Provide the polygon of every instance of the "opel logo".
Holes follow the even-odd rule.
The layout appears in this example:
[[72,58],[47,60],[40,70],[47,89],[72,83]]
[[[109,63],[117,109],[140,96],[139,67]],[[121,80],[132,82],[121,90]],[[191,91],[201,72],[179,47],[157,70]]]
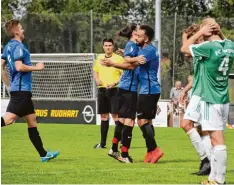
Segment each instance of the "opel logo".
[[92,107],[90,105],[86,105],[82,113],[83,115],[84,120],[88,123],[91,123],[93,119],[94,115],[95,117]]

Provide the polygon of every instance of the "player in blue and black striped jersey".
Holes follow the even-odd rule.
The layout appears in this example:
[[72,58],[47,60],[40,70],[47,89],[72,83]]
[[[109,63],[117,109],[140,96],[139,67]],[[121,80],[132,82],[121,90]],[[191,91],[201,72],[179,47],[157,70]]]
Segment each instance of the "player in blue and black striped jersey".
[[118,64],[106,59],[107,60],[100,61],[102,65],[115,67],[123,69],[134,69],[139,66],[140,91],[139,92],[137,107],[137,112],[138,124],[141,129],[146,142],[147,149],[147,153],[145,157],[144,162],[149,163],[155,163],[163,156],[163,152],[159,148],[156,143],[153,130],[150,124],[155,116],[156,112],[157,103],[159,99],[161,90],[160,85],[157,78],[157,74],[159,65],[159,58],[157,49],[151,44],[151,42],[154,36],[154,30],[150,26],[146,25],[141,25],[137,31],[137,45],[140,46],[140,49],[137,57],[131,58],[131,62],[126,62],[122,64]]
[[[38,71],[44,69],[44,63],[39,63],[33,66],[31,62],[29,50],[21,43],[24,39],[24,31],[19,21],[17,20],[10,20],[5,25],[6,33],[11,39],[5,47],[2,54],[1,59],[1,76],[3,81],[6,85],[10,92],[10,101],[5,114],[4,117],[1,117],[1,127],[9,125],[15,122],[18,117],[23,117],[26,121],[28,125],[28,129],[29,137],[32,143],[35,147],[39,154],[42,162],[46,162],[58,156],[60,152],[50,152],[45,150],[40,136],[37,128],[36,115],[34,109],[33,103],[31,99],[32,95],[32,71]],[[7,75],[5,68],[6,64],[8,66],[10,73],[10,81]]]
[[144,162],[149,163],[155,163],[163,156],[163,152],[159,148],[156,143],[154,136],[154,132],[151,126],[152,119],[155,118],[156,112],[157,103],[159,99],[161,90],[160,85],[158,81],[157,75],[159,64],[159,58],[157,49],[151,44],[151,42],[154,36],[154,30],[150,26],[146,25],[141,25],[137,31],[137,38],[136,40],[139,47],[140,45],[140,49],[137,57],[131,58],[131,62],[126,62],[122,64],[118,64],[106,59],[100,62],[102,65],[115,67],[125,69],[134,69],[139,66],[140,91],[139,92],[137,107],[137,112],[138,124],[141,129],[146,142],[147,149],[147,153],[145,157]]
[[[118,86],[119,90],[119,94],[120,100],[119,105],[120,105],[118,114],[119,116],[119,121],[116,125],[114,135],[112,142],[112,148],[109,152],[108,155],[122,161],[126,163],[131,163],[132,159],[129,157],[128,150],[130,147],[132,136],[132,132],[136,115],[137,101],[137,96],[138,78],[139,80],[138,73],[139,69],[138,68],[134,69],[125,69],[123,73]],[[136,62],[136,59],[132,59],[138,55],[139,48],[136,43],[136,34],[137,24],[131,23],[133,24],[129,24],[120,31],[118,32],[118,36],[124,37],[128,39],[128,41],[124,49],[124,58],[125,62]],[[121,157],[118,151],[118,142],[121,140],[122,145],[121,148]]]

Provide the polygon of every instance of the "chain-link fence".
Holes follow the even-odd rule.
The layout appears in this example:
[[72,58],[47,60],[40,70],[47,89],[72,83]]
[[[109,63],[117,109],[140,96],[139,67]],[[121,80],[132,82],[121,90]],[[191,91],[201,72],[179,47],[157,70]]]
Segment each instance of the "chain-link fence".
[[[114,38],[116,48],[124,48],[126,40],[116,37],[116,32],[126,25],[129,21],[128,17],[119,16],[94,14],[92,11],[85,14],[62,14],[43,16],[39,14],[30,14],[23,18],[21,22],[25,30],[25,37],[26,35],[25,43],[31,53],[101,53],[102,52],[101,42],[103,38],[108,37]],[[182,32],[186,28],[193,23],[199,22],[202,18],[190,17],[177,17],[171,16],[169,17],[162,17],[161,26],[161,74],[162,94],[161,98],[165,99],[169,98],[170,89],[171,89],[175,81],[180,80],[184,86],[187,82],[187,76],[192,74],[192,65],[191,61],[186,61],[180,52]],[[234,30],[234,18],[221,18],[217,20],[221,27],[227,30]],[[5,35],[2,28],[2,47],[10,40]],[[142,21],[141,23],[148,24],[154,28],[154,19]]]

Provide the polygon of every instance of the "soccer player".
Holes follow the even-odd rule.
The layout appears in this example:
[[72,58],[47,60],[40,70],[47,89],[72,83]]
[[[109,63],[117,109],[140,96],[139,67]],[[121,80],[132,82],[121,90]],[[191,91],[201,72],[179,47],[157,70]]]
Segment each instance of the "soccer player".
[[[199,106],[199,101],[198,101],[201,97],[201,89],[202,91],[200,84],[202,80],[200,77],[199,72],[199,67],[203,67],[197,62],[199,61],[195,59],[193,60],[194,72],[194,79],[190,81],[186,87],[181,91],[179,99],[179,102],[182,103],[184,102],[184,98],[186,93],[192,88],[192,96],[190,100],[190,102],[186,110],[183,121],[182,120],[181,126],[187,135],[189,136],[192,143],[200,158],[201,162],[200,166],[199,171],[194,174],[201,175],[208,175],[210,172],[210,159],[209,161],[211,147],[211,143],[210,138],[208,132],[202,131],[201,130],[199,123],[201,122],[199,109],[196,108]],[[184,31],[182,41],[183,39],[183,44],[184,43],[192,36],[199,31],[200,27],[199,25],[191,25]],[[203,42],[203,37],[199,37],[196,41],[196,43],[200,43]],[[194,124],[195,122],[197,127],[197,129],[195,129]],[[190,55],[186,53],[185,54],[187,58]]]
[[[109,152],[108,155],[125,163],[133,163],[132,159],[129,155],[128,150],[129,150],[132,138],[132,132],[134,125],[136,115],[137,103],[137,99],[138,77],[138,68],[131,70],[124,70],[123,74],[121,78],[118,87],[119,89],[120,103],[118,115],[119,115],[119,120],[116,124],[114,135],[112,142],[112,147]],[[138,59],[142,57],[136,57],[140,48],[136,44],[137,33],[136,28],[137,30],[137,24],[131,23],[133,24],[129,24],[118,32],[118,36],[120,36],[128,39],[127,43],[124,50],[124,58],[125,62],[137,62],[137,58]],[[118,142],[121,140],[122,145],[121,148],[121,157],[119,156],[118,147]],[[131,57],[135,57],[135,59],[133,58]]]
[[105,38],[102,43],[103,45],[104,54],[102,54],[98,55],[93,68],[96,83],[98,87],[98,114],[101,114],[101,139],[100,143],[96,144],[93,148],[106,148],[106,141],[109,128],[109,113],[113,114],[112,115],[113,120],[115,121],[116,125],[119,125],[118,117],[119,103],[119,99],[117,90],[117,86],[119,82],[120,78],[122,74],[122,70],[114,68],[110,68],[103,66],[98,62],[101,60],[107,58],[112,60],[118,63],[123,63],[123,59],[121,56],[117,55],[113,52],[114,47],[114,43],[113,39],[109,38]]
[[[234,59],[234,42],[226,39],[222,40],[217,31],[215,19],[207,18],[202,21],[200,32],[199,31],[186,42],[183,45],[181,49],[183,53],[191,54],[193,58],[197,58],[200,63],[202,63],[203,67],[199,72],[202,78],[201,84],[202,92],[202,97],[200,101],[201,108],[202,122],[202,130],[208,131],[210,135],[211,139],[212,147],[213,145],[211,156],[211,171],[207,180],[201,183],[204,184],[225,184],[227,154],[223,131],[227,122],[229,107],[228,78]],[[200,36],[204,36],[204,40],[208,41],[198,45],[193,45],[194,43]]]
[[[29,137],[32,143],[38,152],[40,156],[41,162],[46,162],[58,156],[60,152],[51,152],[44,149],[42,141],[37,128],[36,116],[33,103],[31,99],[32,95],[32,71],[39,71],[44,69],[44,63],[38,63],[34,66],[32,66],[29,50],[21,43],[24,39],[24,31],[19,21],[17,20],[9,20],[5,25],[5,29],[6,33],[11,39],[5,47],[3,51],[1,62],[1,76],[3,81],[10,90],[10,101],[5,114],[4,117],[1,117],[1,127],[9,125],[15,122],[18,117],[23,117],[28,125],[28,129]],[[10,73],[10,82],[5,69],[6,64],[8,66]]]
[[163,156],[163,152],[159,148],[156,143],[154,136],[154,132],[151,125],[153,117],[155,119],[157,103],[159,99],[160,95],[160,85],[158,81],[157,75],[159,63],[158,52],[156,48],[151,44],[151,42],[154,36],[154,30],[150,26],[146,25],[141,25],[137,32],[137,43],[141,48],[138,53],[138,56],[142,56],[146,59],[144,60],[132,63],[126,62],[122,64],[118,64],[108,60],[101,61],[103,65],[111,66],[119,68],[134,69],[138,66],[140,66],[139,71],[140,88],[139,93],[137,107],[137,112],[138,124],[141,129],[146,142],[147,150],[144,161],[146,163],[155,163]]

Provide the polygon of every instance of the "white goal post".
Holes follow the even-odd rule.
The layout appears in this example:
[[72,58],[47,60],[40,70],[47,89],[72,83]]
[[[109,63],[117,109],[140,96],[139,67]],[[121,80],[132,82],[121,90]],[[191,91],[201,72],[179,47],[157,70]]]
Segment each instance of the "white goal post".
[[[95,54],[89,54],[84,53],[80,54],[72,53],[58,53],[52,54],[31,54],[31,60],[34,65],[39,62],[43,62],[45,65],[45,69],[41,71],[36,71],[32,73],[33,78],[32,89],[33,99],[37,99],[63,100],[96,100],[96,87],[93,74],[93,63],[95,58]],[[5,91],[5,87],[2,87],[2,96],[3,98],[7,97],[7,93]]]

